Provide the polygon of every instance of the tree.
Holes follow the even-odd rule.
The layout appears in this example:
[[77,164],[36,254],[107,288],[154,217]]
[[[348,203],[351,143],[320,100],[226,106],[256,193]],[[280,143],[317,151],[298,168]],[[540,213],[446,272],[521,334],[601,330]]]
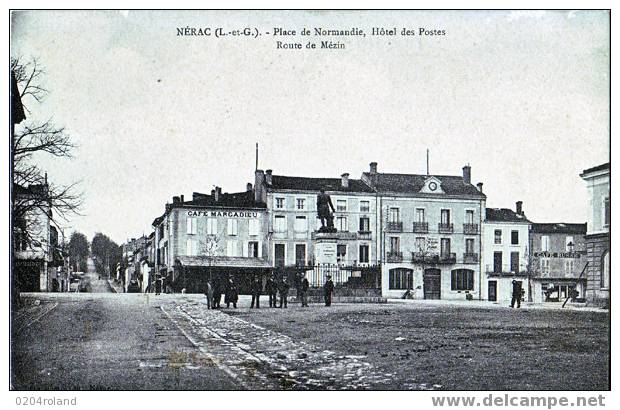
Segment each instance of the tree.
[[79,232],[73,232],[70,238],[69,243],[69,254],[72,265],[74,270],[85,271],[86,269],[86,262],[89,255],[89,245],[88,240],[85,235]]
[[[13,129],[11,159],[14,193],[12,197],[12,218],[14,229],[24,244],[31,245],[33,241],[37,227],[33,225],[35,218],[29,216],[38,213],[53,214],[63,220],[74,214],[78,214],[82,203],[82,194],[76,191],[77,183],[66,185],[58,185],[48,181],[47,174],[37,166],[33,159],[35,155],[41,154],[61,158],[71,158],[71,152],[75,146],[71,141],[64,128],[55,126],[50,118],[44,121],[33,118],[29,105],[41,103],[48,92],[42,84],[44,70],[36,58],[24,63],[18,58],[11,58],[10,63],[15,92],[20,94],[12,97],[14,106],[19,101],[21,105],[20,110],[21,114],[13,118]],[[25,191],[24,195],[17,195],[18,191]],[[57,220],[51,220],[57,226]]]
[[91,252],[95,260],[96,267],[99,273],[104,273],[108,275],[116,269],[117,264],[121,262],[122,258],[122,250],[120,246],[103,233],[98,232],[94,236],[91,242]]

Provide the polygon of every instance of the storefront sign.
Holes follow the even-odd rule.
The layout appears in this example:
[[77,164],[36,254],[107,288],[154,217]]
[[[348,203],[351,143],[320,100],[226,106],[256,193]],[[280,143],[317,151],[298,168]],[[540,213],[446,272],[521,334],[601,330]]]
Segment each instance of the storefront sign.
[[188,216],[193,217],[203,216],[204,217],[217,217],[240,218],[258,218],[259,213],[254,211],[204,211],[190,210],[188,212]]
[[580,252],[551,252],[545,251],[547,252],[534,252],[534,257],[547,258],[571,258],[576,259],[580,258],[582,253]]

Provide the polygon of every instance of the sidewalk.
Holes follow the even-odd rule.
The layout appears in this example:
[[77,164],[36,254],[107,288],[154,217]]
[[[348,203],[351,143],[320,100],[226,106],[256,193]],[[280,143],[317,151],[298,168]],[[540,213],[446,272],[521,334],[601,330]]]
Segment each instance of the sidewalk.
[[[387,304],[411,304],[421,308],[428,307],[453,307],[468,308],[491,309],[510,309],[509,303],[483,301],[477,300],[433,300],[411,299],[387,299]],[[608,310],[597,307],[587,306],[583,304],[574,304],[568,303],[562,309],[562,303],[558,302],[537,303],[529,302],[523,302],[520,309],[556,310],[593,312],[608,313]]]

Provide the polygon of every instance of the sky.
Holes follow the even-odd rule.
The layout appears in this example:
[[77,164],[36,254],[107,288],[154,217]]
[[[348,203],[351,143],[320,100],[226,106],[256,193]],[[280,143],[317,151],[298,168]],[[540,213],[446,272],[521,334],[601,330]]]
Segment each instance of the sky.
[[[587,202],[585,183],[579,176],[582,170],[609,161],[610,138],[609,61],[609,22],[607,11],[517,11],[21,11],[11,14],[11,54],[26,60],[35,57],[45,66],[44,84],[50,92],[41,104],[27,102],[33,121],[52,118],[55,124],[64,126],[77,146],[72,159],[36,158],[51,180],[64,185],[78,180],[85,199],[81,214],[61,223],[67,236],[76,229],[90,237],[101,231],[119,243],[151,231],[151,221],[162,213],[174,195],[208,192],[217,185],[227,192],[241,191],[254,180],[255,144],[259,143],[259,167],[281,175],[336,177],[347,171],[356,179],[375,161],[380,172],[426,173],[426,149],[430,150],[430,174],[459,176],[464,165],[472,166],[472,183],[483,182],[488,207],[513,207],[521,199],[526,216],[536,222],[585,222]],[[263,34],[259,37],[177,36],[177,27],[240,29],[251,26]],[[366,38],[300,36],[302,28],[364,29]],[[277,41],[304,44],[328,39],[345,43],[345,49],[277,49]],[[370,36],[373,27],[416,30],[415,36]],[[446,31],[444,36],[417,36],[420,27]],[[298,31],[296,36],[273,37],[274,28]]]

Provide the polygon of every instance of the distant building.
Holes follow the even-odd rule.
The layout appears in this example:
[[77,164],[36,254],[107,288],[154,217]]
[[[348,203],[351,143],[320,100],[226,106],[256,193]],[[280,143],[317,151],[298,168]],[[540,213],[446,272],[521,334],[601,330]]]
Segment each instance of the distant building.
[[531,231],[531,257],[530,264],[531,276],[533,284],[532,291],[534,302],[563,302],[572,295],[573,289],[578,292],[577,298],[584,298],[586,294],[586,288],[587,276],[584,271],[586,260],[586,224],[562,223],[533,223]]
[[587,289],[586,296],[589,304],[601,306],[609,306],[610,298],[610,231],[611,215],[610,192],[610,162],[584,170],[580,176],[587,183],[588,197],[587,232],[585,239],[588,264],[587,273]]
[[164,214],[153,220],[155,256],[155,279],[163,279],[165,287],[177,292],[184,289],[189,293],[202,293],[206,288],[206,281],[210,278],[222,282],[230,275],[234,275],[242,290],[247,292],[253,275],[265,276],[271,265],[267,260],[268,251],[268,221],[266,204],[256,201],[250,184],[248,184],[248,191],[236,193],[222,193],[219,186],[209,194],[194,193],[191,201],[185,201],[183,196],[174,196],[171,204],[167,204]]
[[528,259],[530,255],[529,244],[529,236],[531,223],[524,214],[521,201],[517,201],[515,210],[504,208],[486,208],[486,218],[483,225],[483,250],[484,270],[483,299],[494,302],[508,303],[512,298],[512,280],[520,281],[524,292],[523,299],[526,301],[531,300],[531,284],[528,272]]
[[363,173],[362,180],[376,192],[378,197],[377,214],[379,233],[377,240],[378,255],[382,270],[382,295],[388,297],[402,297],[408,289],[416,299],[457,299],[480,298],[481,270],[481,226],[485,216],[485,205],[486,197],[482,192],[482,183],[477,187],[471,184],[471,167],[464,166],[462,176],[427,175],[383,173],[378,172],[377,163],[373,161],[368,172]]

